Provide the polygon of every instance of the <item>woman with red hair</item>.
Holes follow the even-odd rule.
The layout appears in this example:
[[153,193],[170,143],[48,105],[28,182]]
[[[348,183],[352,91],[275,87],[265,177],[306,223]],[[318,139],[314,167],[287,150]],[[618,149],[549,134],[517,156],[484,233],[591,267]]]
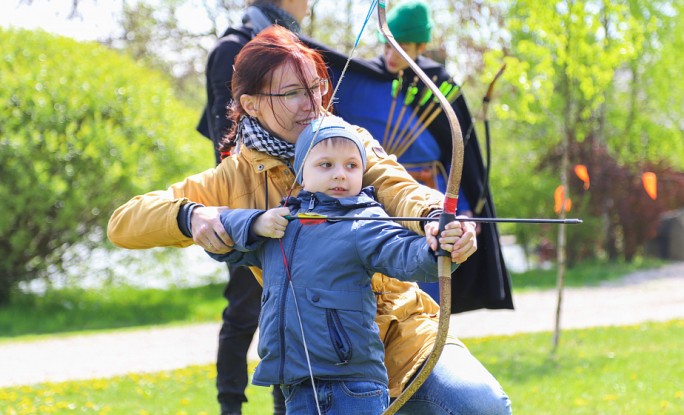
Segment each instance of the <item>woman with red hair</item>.
[[[108,236],[114,244],[131,250],[163,246],[185,247],[195,243],[216,254],[229,252],[233,245],[220,220],[220,211],[240,208],[266,210],[279,205],[282,197],[300,192],[292,167],[295,142],[302,131],[323,113],[331,94],[327,71],[319,54],[302,44],[295,34],[274,25],[263,31],[244,47],[236,59],[232,87],[235,99],[231,107],[231,117],[235,125],[224,141],[223,150],[237,143],[237,150],[226,156],[216,168],[191,176],[163,191],[156,191],[135,197],[114,212],[108,225]],[[421,367],[431,350],[436,337],[438,305],[414,284],[375,274],[371,286],[376,295],[378,309],[376,319],[385,348],[385,364],[388,371],[390,396],[396,397]],[[418,392],[424,392],[421,400],[414,401],[421,413],[454,413],[489,414],[510,413],[508,399],[497,382],[457,339],[452,337],[432,374]],[[393,157],[389,157],[367,131],[356,127],[365,148],[367,159],[362,186],[374,186],[378,200],[392,216],[428,216],[440,214],[444,195],[417,183]],[[452,227],[442,233],[442,237],[457,238],[450,256],[454,262],[462,263],[477,250],[474,223],[454,221]],[[418,222],[412,222],[409,228],[426,236],[429,245],[435,250],[438,245],[438,225],[429,221],[423,229]],[[261,275],[261,270],[253,269],[258,279]]]

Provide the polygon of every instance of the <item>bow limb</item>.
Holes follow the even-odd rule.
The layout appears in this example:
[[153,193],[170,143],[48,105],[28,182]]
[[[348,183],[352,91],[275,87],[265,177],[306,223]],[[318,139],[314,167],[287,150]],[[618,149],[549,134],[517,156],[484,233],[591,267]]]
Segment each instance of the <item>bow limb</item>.
[[[460,125],[451,105],[435,84],[406,53],[395,40],[388,27],[386,20],[386,0],[379,0],[378,9],[378,21],[381,33],[385,36],[388,42],[402,57],[409,65],[415,73],[432,92],[437,99],[447,117],[451,129],[452,139],[452,149],[451,167],[444,200],[443,212],[440,218],[440,234],[446,224],[455,219],[463,165],[464,144]],[[451,254],[440,250],[438,258],[438,273],[440,297],[440,315],[437,335],[433,349],[414,379],[397,398],[384,413],[384,415],[393,415],[419,389],[430,374],[443,350],[447,336],[451,311]]]
[[485,131],[486,159],[486,165],[484,174],[483,185],[479,195],[473,212],[477,215],[481,214],[487,201],[487,196],[489,185],[489,180],[491,169],[491,144],[489,123],[488,114],[488,107],[492,97],[494,86],[496,82],[504,72],[506,64],[504,63],[491,82],[483,99],[483,104],[482,108],[484,121]]

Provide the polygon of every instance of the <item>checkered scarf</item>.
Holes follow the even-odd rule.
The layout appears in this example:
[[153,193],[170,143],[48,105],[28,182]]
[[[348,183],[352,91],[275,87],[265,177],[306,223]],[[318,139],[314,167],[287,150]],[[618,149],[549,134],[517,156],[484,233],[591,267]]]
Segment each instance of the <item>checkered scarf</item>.
[[240,119],[236,134],[237,137],[241,137],[244,145],[251,149],[262,152],[287,161],[294,157],[295,151],[295,146],[272,135],[259,124],[256,118],[243,115]]

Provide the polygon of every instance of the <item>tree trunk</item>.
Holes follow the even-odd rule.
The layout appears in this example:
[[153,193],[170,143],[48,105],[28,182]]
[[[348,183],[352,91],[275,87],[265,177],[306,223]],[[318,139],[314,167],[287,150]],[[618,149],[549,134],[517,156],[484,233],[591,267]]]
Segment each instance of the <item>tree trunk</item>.
[[[566,268],[567,246],[566,225],[561,224],[559,229],[557,245],[557,301],[553,341],[552,355],[555,355],[559,345],[561,328],[560,323],[562,311],[562,306],[564,286],[564,281]],[[568,177],[569,160],[568,153],[568,138],[565,132],[562,146],[563,148],[561,168],[561,185],[565,188],[564,198],[561,204],[559,219],[566,219],[565,200],[569,198]]]

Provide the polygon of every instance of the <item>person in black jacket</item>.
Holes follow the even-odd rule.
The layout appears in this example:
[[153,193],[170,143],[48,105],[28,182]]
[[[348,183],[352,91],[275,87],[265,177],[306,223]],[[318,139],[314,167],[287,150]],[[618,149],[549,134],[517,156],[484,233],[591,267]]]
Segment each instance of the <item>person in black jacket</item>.
[[[243,17],[241,26],[228,28],[217,42],[208,59],[206,74],[207,103],[197,128],[200,133],[212,141],[217,165],[221,160],[221,155],[218,149],[224,136],[230,131],[232,124],[227,114],[232,97],[231,84],[235,57],[245,44],[265,28],[275,24],[282,26],[296,33],[300,33],[300,23],[309,11],[308,0],[252,0]],[[245,390],[248,384],[247,365],[247,353],[257,328],[262,288],[247,267],[236,267],[229,265],[229,281],[224,291],[228,304],[223,313],[223,322],[220,332],[217,359],[217,398],[221,407],[221,415],[241,414],[242,403],[247,401]],[[280,388],[276,385],[273,390],[274,404],[274,414],[285,414],[285,404]]]
[[[441,112],[427,125],[428,116],[421,123],[420,116],[424,112],[431,114],[437,111],[438,105],[429,110],[429,101],[421,105],[421,99],[425,87],[421,81],[414,83],[415,75],[409,64],[386,42],[383,53],[370,60],[352,59],[335,96],[335,112],[347,121],[365,128],[382,143],[388,153],[397,155],[398,159],[418,181],[443,191],[448,174],[452,151],[451,133],[447,117]],[[479,145],[465,98],[443,65],[422,55],[431,39],[432,24],[429,6],[421,0],[405,0],[388,9],[387,22],[393,37],[438,87],[445,82],[451,84],[453,97],[452,107],[458,118],[465,144],[463,172],[457,212],[469,216],[496,217],[494,205],[487,183],[484,183],[485,169]],[[503,259],[496,223],[479,224],[478,251],[455,272],[452,285],[452,313],[481,309],[513,309],[510,278]],[[336,85],[348,57],[321,45],[311,45],[321,51],[331,69],[331,78]],[[409,146],[396,145],[403,130],[405,139],[413,130],[415,141]],[[422,289],[438,299],[438,284],[420,284]],[[402,82],[392,109],[392,83],[400,78]],[[405,98],[413,86],[418,91],[412,102],[404,106]],[[483,196],[485,204],[476,203]],[[416,108],[416,117],[411,115]]]

